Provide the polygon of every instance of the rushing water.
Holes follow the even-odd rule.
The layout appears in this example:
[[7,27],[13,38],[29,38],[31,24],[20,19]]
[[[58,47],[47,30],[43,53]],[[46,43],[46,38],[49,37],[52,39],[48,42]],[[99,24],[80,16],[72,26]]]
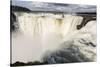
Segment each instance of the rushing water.
[[[65,47],[69,47],[68,45],[72,44],[71,43],[79,47],[81,53],[86,56],[86,58],[90,59],[93,61],[96,59],[92,59],[91,58],[93,54],[93,58],[95,58],[96,50],[96,48],[89,46],[83,44],[86,44],[88,42],[92,42],[95,47],[96,43],[96,21],[92,21],[87,24],[86,26],[79,30],[76,29],[77,25],[80,25],[83,20],[83,17],[74,15],[66,14],[60,14],[44,13],[37,13],[39,14],[31,13],[25,13],[21,12],[23,13],[15,13],[17,17],[18,29],[18,31],[13,33],[12,36],[12,61],[13,63],[17,61],[26,62],[33,61],[37,61],[35,60],[41,61],[41,59],[46,52],[48,52],[47,53],[56,51],[60,46],[62,49],[62,50],[64,49],[63,46]],[[51,60],[47,63],[52,62],[53,64],[53,61]],[[86,42],[86,43],[83,42],[87,41]],[[75,41],[74,43],[72,42]],[[22,15],[19,15],[20,14]],[[90,52],[92,53],[89,53]]]

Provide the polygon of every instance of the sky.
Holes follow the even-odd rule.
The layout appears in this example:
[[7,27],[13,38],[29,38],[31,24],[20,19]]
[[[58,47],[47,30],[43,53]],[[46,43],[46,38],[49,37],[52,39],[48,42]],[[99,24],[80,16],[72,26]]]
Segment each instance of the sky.
[[15,5],[25,7],[33,11],[52,11],[65,12],[96,12],[96,5],[88,5],[74,4],[68,4],[54,3],[41,2],[29,1],[24,1],[16,0],[12,0],[12,3],[10,4]]

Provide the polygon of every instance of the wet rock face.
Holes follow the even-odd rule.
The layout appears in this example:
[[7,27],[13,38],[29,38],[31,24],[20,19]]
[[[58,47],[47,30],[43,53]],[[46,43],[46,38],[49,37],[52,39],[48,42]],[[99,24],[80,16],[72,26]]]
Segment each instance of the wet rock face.
[[11,16],[10,25],[10,27],[11,31],[15,31],[16,27],[15,25],[16,21],[16,17],[12,11],[10,15]]
[[96,19],[96,13],[85,13],[79,14],[77,13],[78,16],[82,16],[83,18],[83,20],[80,25],[77,25],[77,29],[79,30],[83,27],[90,21],[95,21]]

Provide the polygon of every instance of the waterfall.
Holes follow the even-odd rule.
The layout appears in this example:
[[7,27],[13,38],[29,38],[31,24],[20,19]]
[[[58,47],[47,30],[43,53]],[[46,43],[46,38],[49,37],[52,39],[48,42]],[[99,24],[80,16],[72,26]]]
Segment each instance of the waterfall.
[[[61,43],[69,39],[72,39],[76,33],[82,33],[78,31],[76,27],[78,26],[76,25],[80,25],[83,19],[83,17],[74,15],[66,14],[61,14],[57,15],[59,14],[45,13],[37,13],[39,14],[31,13],[26,13],[28,12],[24,13],[23,12],[19,14],[21,14],[22,15],[18,15],[19,13],[15,13],[17,17],[18,27],[19,25],[19,30],[21,33],[19,36],[11,38],[13,39],[12,43],[13,43],[12,49],[13,53],[12,51],[13,57],[12,55],[13,59],[13,62],[18,61],[26,62],[31,61],[40,60],[42,55],[46,52],[52,51],[56,50],[60,45],[61,47]],[[79,35],[75,36],[76,37]],[[80,36],[82,37],[81,34]]]
[[[61,40],[62,39],[67,35],[76,30],[77,30],[77,25],[81,24],[83,18],[79,16],[66,15],[65,14],[63,19],[62,15],[45,14],[41,14],[40,12],[39,16],[35,14],[31,13],[24,13],[22,16],[18,17],[19,29],[23,34],[32,36],[33,38],[38,37],[40,36],[42,40],[43,44],[42,46],[44,50],[48,49],[47,47],[48,45],[50,49],[51,49],[55,48],[59,43]],[[54,40],[58,40],[57,42]],[[54,44],[52,44],[53,42]],[[55,46],[53,45],[57,45]]]
[[[47,15],[40,14],[40,16],[36,16],[35,14],[29,13],[24,13],[23,15],[18,17],[19,28],[21,31],[22,32],[25,34],[31,35],[34,36],[42,36],[46,34],[47,33],[57,33],[58,35],[58,33],[62,35],[63,37],[69,32],[76,30],[76,25],[80,24],[81,23],[83,18],[79,16],[65,15],[64,14],[65,17],[64,18],[62,17],[59,18],[55,15],[51,15],[47,14]],[[61,14],[60,16],[62,16]]]

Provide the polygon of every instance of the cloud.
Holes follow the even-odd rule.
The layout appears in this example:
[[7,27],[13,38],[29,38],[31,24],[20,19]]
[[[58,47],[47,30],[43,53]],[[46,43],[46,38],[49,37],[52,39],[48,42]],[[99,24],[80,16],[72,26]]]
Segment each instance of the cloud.
[[35,10],[46,11],[55,11],[60,12],[58,11],[65,12],[96,12],[96,6],[94,5],[88,5],[74,4],[67,4],[53,3],[39,2],[28,1],[24,1],[12,0],[12,5],[15,5],[24,7],[29,8],[29,9],[35,11],[33,10],[37,11]]

